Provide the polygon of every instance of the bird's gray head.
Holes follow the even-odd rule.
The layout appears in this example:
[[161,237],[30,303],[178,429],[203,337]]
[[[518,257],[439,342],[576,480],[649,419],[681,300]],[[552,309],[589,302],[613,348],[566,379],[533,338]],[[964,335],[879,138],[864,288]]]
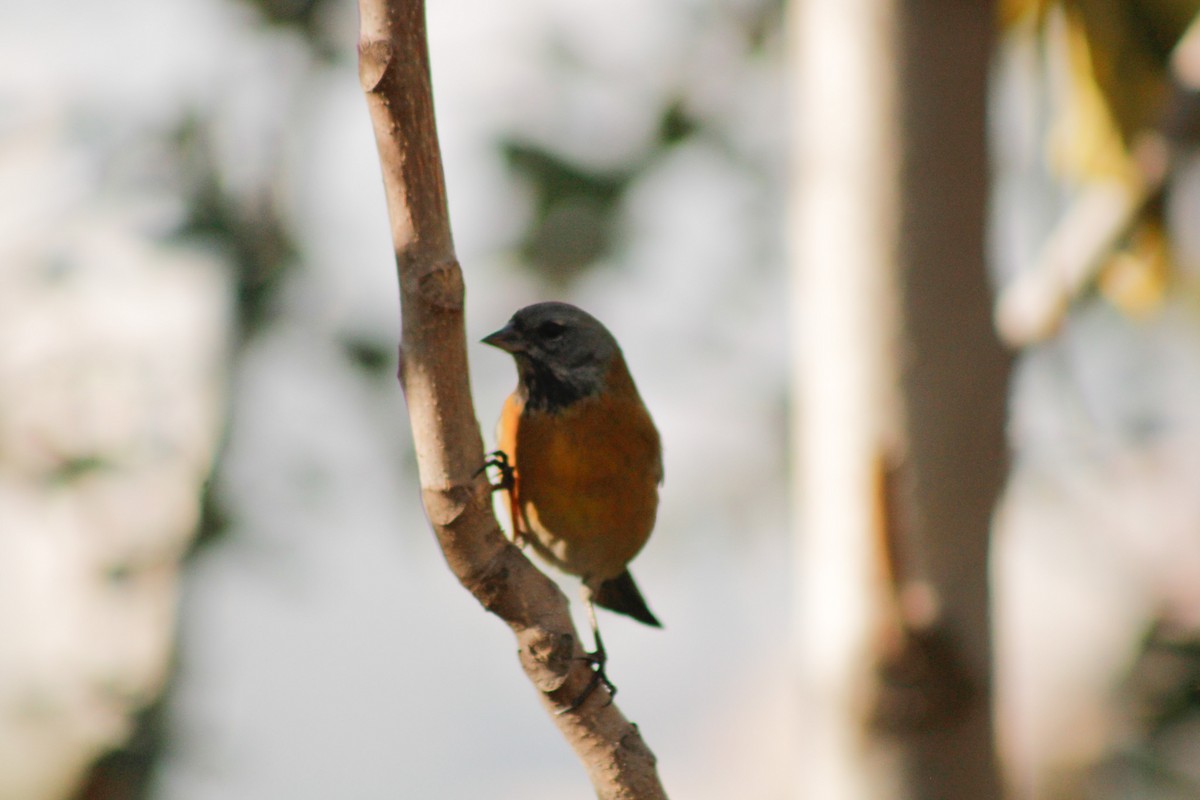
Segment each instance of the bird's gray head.
[[621,354],[614,336],[595,317],[572,305],[559,302],[544,302],[525,307],[514,314],[505,327],[486,337],[482,341],[512,354],[517,363],[521,390],[525,391],[527,407],[539,410],[557,410],[585,397],[597,394],[604,388],[606,376],[614,358]]

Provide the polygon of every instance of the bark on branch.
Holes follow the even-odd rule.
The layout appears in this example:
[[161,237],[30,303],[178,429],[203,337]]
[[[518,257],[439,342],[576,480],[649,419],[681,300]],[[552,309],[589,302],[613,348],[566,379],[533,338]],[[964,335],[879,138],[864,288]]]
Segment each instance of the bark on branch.
[[554,715],[584,691],[592,676],[562,592],[505,538],[493,514],[487,479],[474,476],[484,460],[483,445],[470,394],[463,309],[464,281],[455,255],[448,216],[443,171],[434,120],[423,0],[360,0],[360,80],[367,99],[380,156],[400,286],[402,325],[400,379],[407,401],[425,508],[450,569],[487,610],[499,615],[515,632],[521,664],[561,733],[582,760],[599,798],[606,800],[640,800],[666,797],[655,770],[656,759],[634,727],[599,689],[575,712]]

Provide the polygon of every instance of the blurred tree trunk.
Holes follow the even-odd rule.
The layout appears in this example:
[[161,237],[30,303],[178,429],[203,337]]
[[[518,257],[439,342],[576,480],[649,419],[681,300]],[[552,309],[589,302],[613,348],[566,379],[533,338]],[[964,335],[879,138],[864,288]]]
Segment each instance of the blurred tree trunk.
[[988,546],[992,515],[1007,468],[1005,432],[1009,360],[992,327],[992,299],[985,266],[985,228],[988,176],[985,140],[987,83],[995,14],[992,4],[911,0],[903,6],[901,118],[904,136],[900,243],[904,362],[902,381],[906,449],[903,482],[911,487],[911,523],[904,526],[901,578],[931,586],[938,605],[930,617],[905,621],[923,626],[918,635],[934,658],[944,659],[933,672],[945,679],[935,689],[945,702],[920,725],[903,731],[912,796],[924,798],[984,798],[1000,796],[992,734]]
[[798,316],[796,453],[799,470],[797,651],[800,671],[801,795],[815,800],[896,797],[986,800],[1000,795],[992,737],[987,545],[992,509],[1005,472],[1004,428],[1008,361],[993,333],[983,250],[987,173],[984,135],[986,82],[994,13],[989,4],[851,2],[838,5],[809,0],[793,9],[792,27],[798,97],[792,230]]

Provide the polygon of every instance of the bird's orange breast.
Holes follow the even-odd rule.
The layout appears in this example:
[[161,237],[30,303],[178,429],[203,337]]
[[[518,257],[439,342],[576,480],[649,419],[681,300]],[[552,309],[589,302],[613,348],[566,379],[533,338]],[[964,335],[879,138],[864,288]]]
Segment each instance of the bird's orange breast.
[[513,500],[515,529],[527,537],[539,555],[567,573],[600,581],[620,574],[645,543],[654,527],[658,503],[658,485],[662,480],[661,439],[621,359],[617,358],[607,374],[605,391],[555,411],[526,410],[524,400],[515,392],[506,402],[499,425],[498,446],[511,457],[514,468]]

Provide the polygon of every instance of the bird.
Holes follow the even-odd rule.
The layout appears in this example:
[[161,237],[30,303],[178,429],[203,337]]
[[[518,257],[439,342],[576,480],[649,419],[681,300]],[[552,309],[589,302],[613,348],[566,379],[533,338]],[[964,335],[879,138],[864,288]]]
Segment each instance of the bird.
[[513,355],[517,367],[518,385],[504,403],[497,430],[497,449],[484,464],[500,468],[499,489],[507,492],[515,544],[528,544],[539,557],[562,572],[581,578],[581,592],[597,649],[588,655],[597,677],[566,711],[579,706],[601,681],[607,686],[610,703],[617,690],[603,670],[607,659],[593,607],[600,606],[654,627],[663,627],[648,606],[627,567],[646,543],[655,525],[663,474],[661,437],[637,389],[617,340],[599,320],[576,306],[561,302],[541,302],[519,309],[504,326],[481,341]]

